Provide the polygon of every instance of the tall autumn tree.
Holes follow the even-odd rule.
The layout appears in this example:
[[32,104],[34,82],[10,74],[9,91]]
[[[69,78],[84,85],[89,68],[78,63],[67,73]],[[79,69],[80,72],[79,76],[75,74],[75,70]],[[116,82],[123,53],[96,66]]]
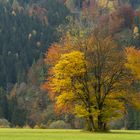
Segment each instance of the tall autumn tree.
[[81,35],[76,40],[74,36],[70,45],[70,37],[68,41],[64,39],[62,44],[58,44],[55,51],[55,46],[51,47],[53,48],[48,51],[55,54],[59,51],[58,57],[54,56],[58,59],[54,61],[49,53],[47,55],[49,60],[45,62],[50,62],[52,59],[52,64],[50,67],[50,74],[47,79],[46,83],[42,86],[46,89],[49,90],[51,98],[55,101],[56,109],[61,112],[72,113],[80,117],[86,118],[88,122],[89,126],[89,130],[105,131],[108,127],[109,122],[123,116],[125,106],[122,98],[125,98],[127,92],[127,88],[130,84],[129,80],[130,78],[126,70],[125,65],[125,60],[123,51],[120,49],[110,37],[104,38],[99,38],[94,35],[90,35],[86,37]]

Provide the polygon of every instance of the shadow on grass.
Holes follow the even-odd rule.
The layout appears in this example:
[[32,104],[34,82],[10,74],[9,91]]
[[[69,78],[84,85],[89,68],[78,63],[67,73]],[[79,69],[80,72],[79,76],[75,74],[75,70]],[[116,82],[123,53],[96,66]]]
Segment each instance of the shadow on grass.
[[125,130],[127,131],[111,131],[107,133],[112,134],[126,134],[129,135],[127,134],[131,135],[129,134],[133,135],[133,134],[137,135],[135,134],[140,135],[140,131],[128,130],[130,131]]
[[119,134],[132,135],[140,135],[140,130],[111,130],[113,131],[101,132],[93,132],[85,131],[81,131],[81,132],[95,134],[116,134],[121,135]]

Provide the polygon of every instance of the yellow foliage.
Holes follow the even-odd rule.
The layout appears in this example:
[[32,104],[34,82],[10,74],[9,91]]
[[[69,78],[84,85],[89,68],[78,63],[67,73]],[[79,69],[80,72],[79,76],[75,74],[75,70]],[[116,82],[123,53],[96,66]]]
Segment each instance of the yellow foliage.
[[[84,54],[78,51],[72,51],[74,52],[63,54],[62,54],[58,62],[53,68],[52,70],[54,75],[50,83],[52,88],[53,92],[55,92],[59,93],[57,97],[56,98],[56,104],[57,108],[61,109],[65,106],[67,106],[73,101],[74,101],[80,97],[78,97],[79,93],[82,97],[83,92],[82,89],[83,87],[81,83],[75,79],[73,78],[79,77],[83,77],[86,71],[85,66],[86,66],[86,62],[84,56]],[[78,92],[78,96],[77,94]]]
[[110,1],[106,0],[98,0],[98,3],[100,7],[107,8],[111,10],[114,10],[114,2],[109,0]]
[[58,108],[63,108],[63,106],[68,104],[68,103],[73,101],[75,97],[73,92],[62,92],[61,95],[60,94],[57,98],[56,104]]
[[139,32],[139,28],[136,26],[135,25],[133,32],[135,34]]
[[90,115],[88,111],[87,111],[85,106],[83,105],[76,105],[75,107],[75,111],[74,112],[77,116],[78,117],[88,117]]
[[131,48],[127,48],[126,51],[127,60],[126,67],[130,69],[135,76],[139,79],[140,79],[140,50],[133,48],[135,47],[129,47]]
[[100,6],[106,6],[107,0],[99,0],[98,3]]
[[78,51],[74,51],[72,52],[67,54],[63,54],[61,57],[59,62],[55,65],[54,70],[53,68],[56,78],[65,78],[75,76],[79,76],[85,73],[86,71],[85,67],[86,63],[86,61],[84,59],[84,54]]
[[135,38],[139,37],[139,30],[138,26],[135,26],[133,30],[133,37]]

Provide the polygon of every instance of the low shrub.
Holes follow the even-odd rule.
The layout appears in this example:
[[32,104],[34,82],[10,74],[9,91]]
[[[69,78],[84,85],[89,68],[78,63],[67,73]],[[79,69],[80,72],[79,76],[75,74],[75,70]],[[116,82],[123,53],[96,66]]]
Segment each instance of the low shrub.
[[10,122],[7,121],[9,120],[4,119],[0,119],[0,128],[10,128]]
[[71,125],[67,123],[62,120],[57,120],[59,121],[52,122],[49,127],[51,129],[71,129]]

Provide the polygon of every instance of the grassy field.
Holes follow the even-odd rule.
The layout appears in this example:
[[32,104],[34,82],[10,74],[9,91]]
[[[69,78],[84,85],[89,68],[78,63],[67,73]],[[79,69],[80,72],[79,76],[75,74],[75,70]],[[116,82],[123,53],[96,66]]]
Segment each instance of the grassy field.
[[97,133],[93,133],[85,132],[78,130],[50,130],[32,129],[0,129],[0,140],[140,140],[140,131],[124,131],[126,130],[118,131],[113,131],[109,133],[101,133],[103,134]]

